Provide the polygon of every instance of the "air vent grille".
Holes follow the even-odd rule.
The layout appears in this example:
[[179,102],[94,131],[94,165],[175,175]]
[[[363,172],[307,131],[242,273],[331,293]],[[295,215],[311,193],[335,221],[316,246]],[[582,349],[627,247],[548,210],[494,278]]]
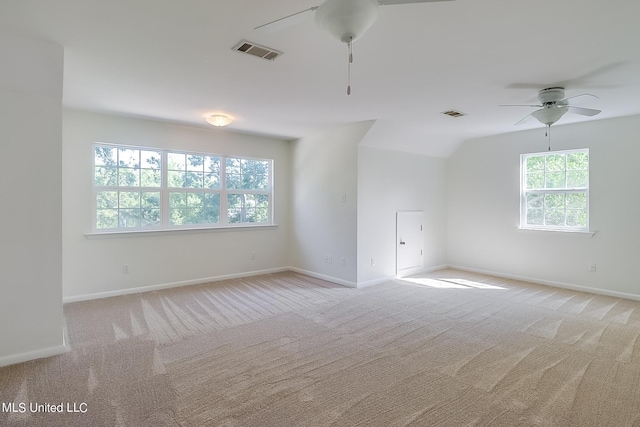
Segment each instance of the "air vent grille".
[[268,60],[274,61],[278,57],[283,54],[283,52],[253,43],[246,40],[242,40],[234,46],[233,49],[234,50],[251,55]]
[[448,110],[441,113],[452,117],[461,117],[466,115],[466,114],[459,111],[453,110]]

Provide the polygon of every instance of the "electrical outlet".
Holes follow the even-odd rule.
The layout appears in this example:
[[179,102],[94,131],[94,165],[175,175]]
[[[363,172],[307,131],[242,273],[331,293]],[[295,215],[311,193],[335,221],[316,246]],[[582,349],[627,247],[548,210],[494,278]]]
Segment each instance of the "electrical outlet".
[[251,258],[251,260],[255,260],[256,259],[256,255],[255,252],[251,252],[250,260]]
[[589,265],[589,271],[592,272],[596,272],[596,267],[597,267],[595,263],[593,263]]
[[346,258],[344,257],[342,257],[340,261],[340,262],[342,266],[346,266]]
[[129,273],[129,265],[127,264],[123,264],[122,268],[122,272],[125,274]]
[[372,267],[375,266],[375,262],[374,258],[371,258],[371,265]]

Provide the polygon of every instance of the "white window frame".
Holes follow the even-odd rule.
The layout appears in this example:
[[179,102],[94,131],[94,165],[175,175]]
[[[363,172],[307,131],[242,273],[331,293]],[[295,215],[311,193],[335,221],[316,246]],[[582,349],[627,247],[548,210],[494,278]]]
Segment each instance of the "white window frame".
[[[270,159],[231,155],[224,155],[212,153],[169,149],[153,147],[95,142],[92,147],[92,169],[91,173],[92,195],[92,234],[131,233],[177,230],[237,228],[274,226],[274,188],[273,184],[274,174],[274,160]],[[116,149],[147,150],[161,153],[161,187],[123,186],[102,186],[96,185],[95,175],[96,167],[96,157],[95,153],[97,147],[102,147]],[[157,225],[130,227],[97,228],[98,203],[97,199],[99,191],[160,192],[160,220]],[[168,187],[168,153],[216,157],[220,159],[219,189]],[[201,192],[220,195],[219,222],[211,223],[171,224],[170,217],[169,194],[175,190],[189,192]],[[227,159],[255,160],[268,162],[268,188],[259,190],[245,189],[226,189],[226,167]],[[228,213],[228,194],[253,194],[266,195],[268,200],[267,222],[229,222]]]
[[[578,232],[589,233],[589,198],[590,176],[590,161],[589,148],[584,149],[579,149],[521,154],[520,159],[520,229],[568,232]],[[586,153],[588,157],[587,173],[588,177],[586,187],[567,187],[565,181],[565,187],[559,188],[539,188],[527,189],[527,185],[526,160],[531,157],[535,157],[555,155],[561,154],[566,156],[573,153]],[[560,194],[583,193],[586,195],[586,226],[579,226],[535,224],[527,224],[528,213],[527,208],[527,195],[532,193],[544,195],[551,194]],[[542,213],[544,222],[546,210],[543,204]],[[565,215],[567,210],[565,197]],[[545,183],[547,172],[545,167]],[[565,167],[565,174],[567,170]]]

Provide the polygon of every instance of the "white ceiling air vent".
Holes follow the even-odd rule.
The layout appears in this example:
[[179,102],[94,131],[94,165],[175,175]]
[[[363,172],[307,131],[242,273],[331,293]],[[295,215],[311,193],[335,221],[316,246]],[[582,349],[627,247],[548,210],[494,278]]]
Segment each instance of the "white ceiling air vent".
[[454,110],[448,110],[441,113],[452,117],[461,117],[466,115],[467,114]]
[[283,52],[253,43],[246,40],[242,40],[234,46],[233,50],[248,54],[268,60],[274,61],[278,57],[283,54]]

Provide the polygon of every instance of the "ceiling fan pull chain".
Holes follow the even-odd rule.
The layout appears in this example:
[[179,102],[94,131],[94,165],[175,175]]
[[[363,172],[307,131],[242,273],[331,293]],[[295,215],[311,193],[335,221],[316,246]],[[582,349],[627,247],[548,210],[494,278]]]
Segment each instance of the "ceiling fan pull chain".
[[348,58],[348,78],[347,95],[351,95],[351,65],[353,61],[352,46],[352,42],[353,38],[351,37],[348,43],[347,42],[349,55]]
[[551,136],[550,125],[547,125],[547,131],[545,136],[548,136],[548,151],[551,151]]

